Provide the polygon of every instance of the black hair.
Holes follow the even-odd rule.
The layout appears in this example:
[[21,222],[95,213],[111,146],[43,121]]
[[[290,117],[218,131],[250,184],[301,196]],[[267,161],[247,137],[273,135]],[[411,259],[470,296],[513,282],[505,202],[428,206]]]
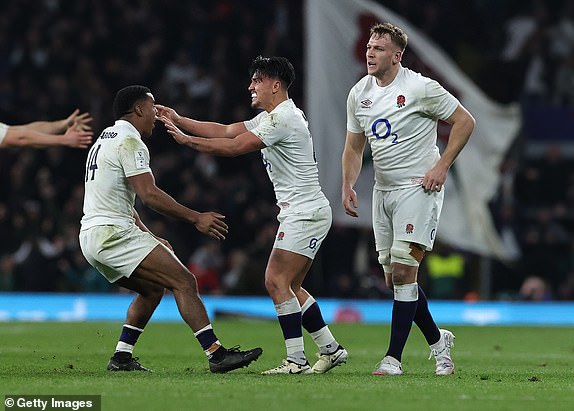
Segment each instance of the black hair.
[[261,76],[280,80],[285,90],[289,88],[295,79],[295,71],[293,66],[287,58],[283,57],[266,57],[258,56],[252,61],[249,71],[250,78],[255,74],[257,74]]
[[147,87],[139,85],[132,85],[123,88],[117,92],[113,102],[113,112],[116,120],[120,118],[125,115],[129,114],[132,110],[136,102],[142,99],[149,97],[147,93],[151,93],[151,90]]

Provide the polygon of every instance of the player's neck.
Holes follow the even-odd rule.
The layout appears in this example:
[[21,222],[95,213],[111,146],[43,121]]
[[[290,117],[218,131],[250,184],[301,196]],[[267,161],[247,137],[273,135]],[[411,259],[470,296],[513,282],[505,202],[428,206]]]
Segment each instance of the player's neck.
[[393,67],[389,70],[383,73],[374,76],[376,80],[377,85],[381,87],[385,87],[391,84],[394,80],[398,74],[399,70],[399,66],[394,66],[396,67]]
[[269,104],[268,103],[264,109],[265,111],[269,112],[273,111],[276,107],[289,98],[287,94],[288,93],[283,93],[279,92],[275,94],[274,94],[271,102]]

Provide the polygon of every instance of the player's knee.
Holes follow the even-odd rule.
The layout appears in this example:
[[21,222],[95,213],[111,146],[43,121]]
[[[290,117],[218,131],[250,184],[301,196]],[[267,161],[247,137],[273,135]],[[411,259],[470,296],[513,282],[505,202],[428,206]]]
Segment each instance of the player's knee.
[[163,297],[165,289],[164,287],[154,285],[150,283],[144,286],[140,287],[137,292],[140,296],[146,300],[148,304],[153,304],[158,305]]
[[162,287],[155,287],[149,291],[149,299],[153,300],[156,304],[159,304],[164,295],[165,289]]
[[269,294],[270,295],[274,295],[272,294],[276,293],[279,288],[279,286],[277,282],[273,276],[267,275],[266,274],[264,284],[266,289]]
[[265,275],[265,287],[268,293],[272,298],[277,297],[290,291],[291,286],[282,275],[267,272]]
[[424,251],[416,244],[404,241],[399,240],[394,242],[391,251],[391,262],[413,267],[418,267],[424,255]]
[[176,277],[174,281],[174,288],[179,290],[187,294],[193,293],[198,294],[198,286],[196,276],[189,270],[185,269],[180,272]]

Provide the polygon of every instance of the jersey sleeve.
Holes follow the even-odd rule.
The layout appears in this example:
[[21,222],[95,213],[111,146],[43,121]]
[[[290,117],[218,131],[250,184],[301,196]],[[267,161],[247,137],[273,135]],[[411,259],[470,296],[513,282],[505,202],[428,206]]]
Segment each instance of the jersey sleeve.
[[428,80],[425,85],[425,96],[423,100],[424,111],[433,118],[444,120],[452,115],[460,103],[459,103],[458,99],[441,86],[437,81],[429,79]]
[[258,125],[254,128],[250,130],[255,135],[260,138],[263,143],[268,147],[278,143],[290,135],[287,129],[289,126],[287,119],[279,112],[272,112],[262,118]]
[[265,117],[267,114],[267,112],[263,111],[260,113],[255,117],[253,119],[244,121],[244,124],[248,131],[251,131],[258,126],[264,116]]
[[9,126],[7,124],[1,123],[0,124],[0,144],[2,144],[2,143],[5,138]]
[[347,106],[347,123],[346,127],[349,132],[356,133],[360,133],[364,132],[359,123],[355,114],[357,106],[356,101],[356,96],[352,88],[348,94],[346,108]]
[[148,163],[150,163],[150,158],[148,149],[141,139],[135,136],[128,136],[118,148],[118,155],[126,177],[130,177],[152,171]]

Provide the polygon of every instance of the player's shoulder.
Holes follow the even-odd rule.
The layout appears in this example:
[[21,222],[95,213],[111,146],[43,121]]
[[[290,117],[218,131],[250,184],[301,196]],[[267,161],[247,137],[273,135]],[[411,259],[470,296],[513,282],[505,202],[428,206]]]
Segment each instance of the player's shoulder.
[[279,104],[276,108],[269,113],[267,113],[266,119],[274,123],[280,123],[278,125],[283,123],[287,125],[291,122],[300,117],[302,112],[295,104],[291,99],[288,99],[283,102]]
[[374,77],[370,75],[365,75],[349,90],[347,104],[357,104],[362,97],[361,96],[370,94],[376,87],[376,81]]
[[424,75],[408,68],[402,67],[399,73],[400,81],[400,86],[401,88],[410,90],[417,95],[425,96],[426,92],[426,88],[431,84],[436,83],[436,81],[431,78]]
[[124,146],[126,142],[130,142],[130,147],[146,146],[141,139],[139,133],[135,128],[135,127],[128,122],[122,121],[117,121],[115,124],[108,127],[102,131],[98,138],[101,143],[106,142],[105,146],[114,147]]
[[279,104],[271,113],[271,114],[275,113],[279,113],[282,115],[289,115],[297,112],[298,108],[295,104],[292,99],[289,98]]
[[419,84],[423,85],[434,80],[418,72],[406,67],[401,67],[400,74],[401,78],[406,82],[415,84]]
[[358,81],[355,84],[351,89],[351,92],[356,92],[371,87],[374,79],[374,77],[368,74],[364,76]]
[[105,128],[102,132],[100,136],[101,139],[104,135],[108,138],[115,137],[120,135],[124,135],[127,130],[127,129],[124,124],[120,123],[121,122],[117,122]]

